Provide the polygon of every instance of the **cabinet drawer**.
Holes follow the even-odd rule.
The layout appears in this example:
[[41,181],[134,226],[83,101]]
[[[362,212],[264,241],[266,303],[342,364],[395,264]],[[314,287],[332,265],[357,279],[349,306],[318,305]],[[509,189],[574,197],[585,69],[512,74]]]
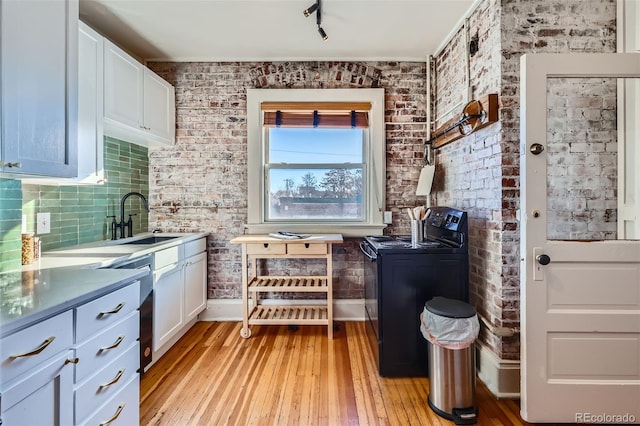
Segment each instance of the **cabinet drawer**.
[[183,257],[183,246],[183,245],[170,247],[166,249],[155,252],[153,256],[154,257],[153,266],[154,270],[157,270],[172,264],[178,263]]
[[139,363],[139,344],[137,343],[128,348],[126,352],[75,388],[74,395],[75,417],[76,423],[81,422],[93,413],[93,411],[112,397],[122,390],[132,377],[138,376],[137,370]]
[[80,361],[76,364],[75,375],[75,382],[78,383],[91,374],[121,355],[131,345],[139,338],[139,313],[136,309],[120,322],[106,329],[96,336],[87,341],[76,346],[76,351],[75,355]]
[[[15,377],[40,365],[54,355],[70,347],[73,342],[73,319],[72,310],[63,313],[3,338],[0,342],[1,363],[0,368],[0,382],[2,386]],[[30,356],[24,356],[17,358],[11,358],[15,355],[26,354],[35,351],[48,340],[54,338],[41,352]]]
[[110,426],[127,426],[139,424],[139,378],[137,374],[116,394],[104,405],[92,414],[90,418],[81,424],[88,426],[93,426],[101,424],[107,424]]
[[287,244],[287,254],[299,255],[302,254],[327,254],[327,244],[322,244],[297,243],[295,244]]
[[253,255],[274,254],[286,254],[286,243],[250,243],[246,245],[247,254]]
[[202,238],[197,240],[188,242],[184,244],[184,259],[195,255],[205,251],[206,249],[206,238]]
[[122,288],[93,301],[76,308],[76,327],[75,342],[80,343],[96,333],[101,329],[116,323],[138,308],[140,304],[139,300],[140,296],[139,283],[137,281],[126,287]]

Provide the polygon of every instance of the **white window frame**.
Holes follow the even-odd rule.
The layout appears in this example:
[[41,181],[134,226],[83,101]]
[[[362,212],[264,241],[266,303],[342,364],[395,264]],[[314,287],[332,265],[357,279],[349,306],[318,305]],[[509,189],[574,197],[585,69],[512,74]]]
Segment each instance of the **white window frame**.
[[[332,234],[339,233],[346,237],[360,237],[368,235],[379,235],[387,225],[383,223],[383,213],[385,206],[385,157],[386,153],[384,111],[384,89],[247,89],[248,182],[247,197],[248,219],[245,229],[248,234],[264,234],[283,230],[298,232]],[[265,221],[264,201],[265,181],[264,167],[265,155],[263,144],[262,102],[370,102],[371,106],[369,113],[369,148],[365,153],[368,172],[367,193],[363,195],[365,214],[365,221],[356,223],[349,221],[315,222],[311,221],[280,222],[274,223]]]

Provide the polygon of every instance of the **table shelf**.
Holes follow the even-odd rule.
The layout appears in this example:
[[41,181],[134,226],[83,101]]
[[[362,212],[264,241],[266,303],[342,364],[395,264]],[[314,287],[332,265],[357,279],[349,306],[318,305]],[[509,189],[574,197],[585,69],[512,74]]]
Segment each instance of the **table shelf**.
[[249,284],[249,291],[256,292],[319,292],[326,293],[328,288],[328,279],[324,276],[309,276],[305,277],[297,276],[284,276],[280,277],[272,276],[262,276],[258,277],[254,277]]

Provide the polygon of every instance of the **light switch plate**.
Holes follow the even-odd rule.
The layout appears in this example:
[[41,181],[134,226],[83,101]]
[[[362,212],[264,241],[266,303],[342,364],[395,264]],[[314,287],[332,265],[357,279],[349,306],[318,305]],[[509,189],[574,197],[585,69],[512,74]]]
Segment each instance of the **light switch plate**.
[[383,222],[386,224],[392,224],[392,212],[390,211],[384,211]]
[[36,230],[37,234],[46,234],[50,233],[50,214],[51,213],[48,212],[44,213],[37,213],[37,223]]

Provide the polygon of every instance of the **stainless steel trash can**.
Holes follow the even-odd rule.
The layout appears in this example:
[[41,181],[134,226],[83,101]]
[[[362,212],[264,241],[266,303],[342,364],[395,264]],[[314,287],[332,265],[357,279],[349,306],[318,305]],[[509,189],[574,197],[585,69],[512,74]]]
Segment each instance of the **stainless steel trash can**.
[[[470,305],[462,301],[438,297],[428,301],[425,305],[425,313],[432,316],[431,320],[441,323],[436,333],[439,337],[428,339],[429,375],[429,388],[428,405],[436,413],[442,417],[453,421],[457,424],[476,424],[477,410],[475,395],[476,375],[474,342],[479,328],[467,332],[468,324],[472,324],[471,328],[475,328],[477,317],[475,309]],[[445,343],[439,343],[438,338]]]

